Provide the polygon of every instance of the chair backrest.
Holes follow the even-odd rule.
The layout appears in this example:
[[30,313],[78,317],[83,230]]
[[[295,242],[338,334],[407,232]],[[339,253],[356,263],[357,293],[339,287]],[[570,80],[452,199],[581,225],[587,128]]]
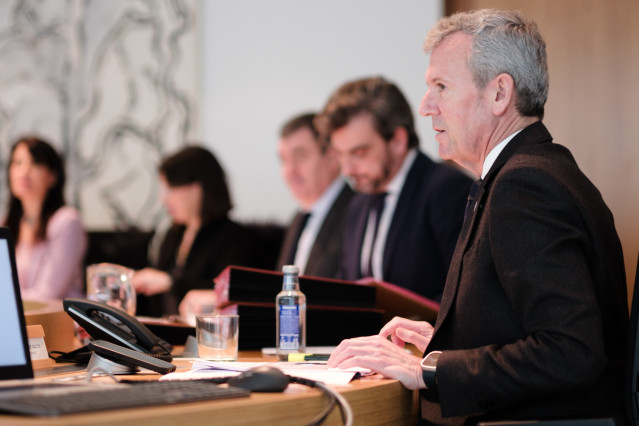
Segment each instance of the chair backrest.
[[638,259],[631,308],[629,331],[628,348],[627,383],[626,402],[628,419],[631,425],[639,425],[639,392],[638,388],[639,374],[639,329],[638,325],[639,321],[639,256]]

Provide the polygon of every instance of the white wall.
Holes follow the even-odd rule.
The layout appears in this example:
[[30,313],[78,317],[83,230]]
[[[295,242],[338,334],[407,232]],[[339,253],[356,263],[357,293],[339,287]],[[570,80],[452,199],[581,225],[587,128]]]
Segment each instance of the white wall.
[[382,75],[398,84],[413,107],[423,150],[435,159],[439,159],[430,120],[417,115],[419,103],[425,91],[424,76],[428,59],[421,49],[422,39],[443,10],[442,0],[328,0],[311,2],[302,0],[239,1],[227,0],[201,0],[199,18],[200,38],[201,84],[199,118],[203,143],[210,147],[219,158],[227,171],[235,203],[233,217],[246,220],[274,220],[283,223],[289,220],[295,208],[295,204],[280,176],[276,145],[281,124],[293,115],[305,111],[321,109],[329,94],[345,81],[367,76]]

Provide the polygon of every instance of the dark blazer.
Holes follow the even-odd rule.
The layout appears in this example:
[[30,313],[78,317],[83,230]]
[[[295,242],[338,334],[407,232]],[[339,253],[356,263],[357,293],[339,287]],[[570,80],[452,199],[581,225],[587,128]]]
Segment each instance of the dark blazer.
[[[315,276],[329,278],[336,278],[339,264],[343,223],[347,207],[354,193],[350,187],[345,184],[327,214],[319,230],[310,252],[306,267],[305,266],[304,275]],[[289,257],[289,253],[293,248],[295,241],[297,225],[301,219],[302,213],[297,213],[287,231],[277,265],[277,270],[280,270]]]
[[485,415],[471,420],[607,417],[623,413],[622,379],[628,318],[625,274],[621,247],[611,214],[599,192],[580,170],[567,148],[554,143],[544,125],[538,121],[517,134],[501,153],[483,181],[476,198],[476,207],[464,226],[451,265],[433,337],[426,351],[443,350],[437,365],[438,394],[422,391],[422,417],[436,423],[440,415],[461,417],[448,419],[461,424],[464,416]]
[[246,230],[243,226],[228,219],[223,219],[215,222],[203,224],[196,236],[184,265],[180,267],[176,267],[176,260],[177,252],[185,230],[184,226],[173,225],[167,232],[161,244],[156,268],[169,273],[173,279],[173,285],[169,292],[158,296],[140,300],[144,306],[144,314],[157,316],[176,313],[180,302],[188,291],[194,289],[213,289],[213,279],[225,268],[229,265],[245,266],[250,264],[252,260],[252,253],[250,249],[250,240]]
[[[419,151],[408,173],[399,197],[389,229],[383,256],[383,280],[398,285],[434,300],[440,299],[449,265],[463,220],[464,212],[471,181],[466,175],[452,167],[434,162]],[[340,268],[340,278],[348,280],[356,280],[362,277],[360,266],[361,253],[372,194],[358,194],[353,198],[346,220],[343,243],[343,253]]]

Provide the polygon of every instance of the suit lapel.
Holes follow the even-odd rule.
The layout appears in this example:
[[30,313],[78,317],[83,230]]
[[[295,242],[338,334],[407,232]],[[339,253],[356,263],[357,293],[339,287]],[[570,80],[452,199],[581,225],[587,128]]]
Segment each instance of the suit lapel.
[[342,229],[341,227],[346,206],[350,200],[353,192],[347,185],[345,185],[331,207],[322,224],[311,249],[305,270],[313,270],[323,257],[326,248],[334,237],[335,232],[339,232],[341,235]]
[[294,241],[297,229],[299,228],[303,215],[302,211],[298,211],[290,225],[287,231],[282,247],[278,261],[278,268],[279,268],[286,263],[289,257],[290,253],[294,246]]
[[402,226],[412,226],[412,222],[409,218],[411,211],[411,204],[415,195],[416,187],[420,181],[417,175],[424,168],[427,157],[422,153],[418,151],[404,182],[404,184],[399,194],[399,196],[388,231],[386,242],[383,253],[383,276],[390,276],[390,268],[393,261],[393,254],[397,245],[400,244],[402,234],[400,230]]
[[512,139],[500,154],[483,180],[475,199],[475,206],[463,226],[451,262],[436,322],[435,331],[441,326],[454,302],[460,282],[461,272],[463,268],[463,258],[480,219],[487,198],[493,181],[501,168],[519,149],[526,145],[538,143],[551,142],[552,138],[542,122],[536,122],[524,129]]
[[440,309],[436,321],[436,328],[438,328],[440,323],[444,320],[449,310],[453,303],[459,285],[461,272],[463,267],[463,258],[468,246],[482,211],[487,193],[486,189],[487,187],[486,182],[482,182],[475,196],[475,201],[464,223],[458,239],[450,266],[440,305]]

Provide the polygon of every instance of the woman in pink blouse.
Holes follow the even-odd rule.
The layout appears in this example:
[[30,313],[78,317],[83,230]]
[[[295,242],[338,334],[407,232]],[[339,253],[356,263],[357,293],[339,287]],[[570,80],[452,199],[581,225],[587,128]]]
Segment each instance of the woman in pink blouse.
[[22,298],[30,300],[40,300],[61,299],[65,297],[81,297],[84,291],[83,263],[87,245],[87,240],[78,211],[65,205],[63,192],[65,180],[64,166],[58,153],[47,142],[31,137],[19,139],[13,146],[8,171],[10,194],[9,207],[5,225],[11,229],[16,245],[16,260]]

